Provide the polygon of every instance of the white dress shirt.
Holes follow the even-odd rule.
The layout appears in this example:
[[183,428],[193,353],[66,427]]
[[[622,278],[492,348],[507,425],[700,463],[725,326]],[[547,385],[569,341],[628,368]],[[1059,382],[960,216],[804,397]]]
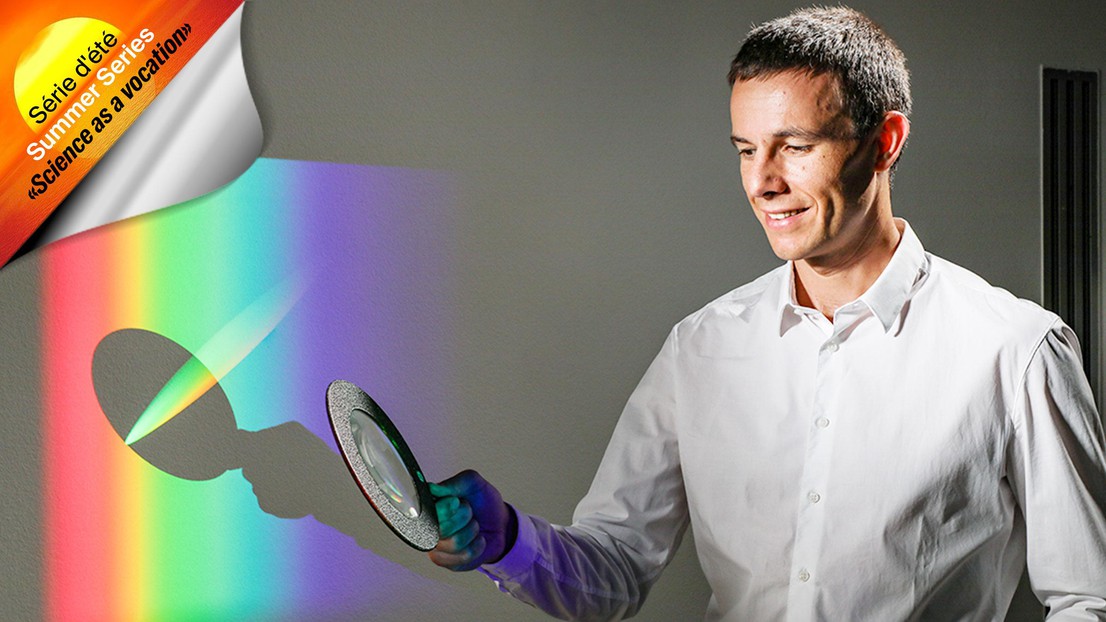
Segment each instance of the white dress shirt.
[[1027,560],[1034,592],[1050,610],[1050,620],[1106,620],[1106,467],[1102,427],[1081,365],[1076,336],[1053,314],[990,285],[972,273],[925,252],[910,227],[900,220],[901,241],[880,278],[858,299],[837,309],[833,321],[796,303],[790,263],[718,299],[676,325],[627,404],[591,488],[577,508],[572,526],[563,527],[520,513],[518,542],[502,561],[483,568],[506,592],[563,618],[614,619],[635,613],[691,523],[701,565],[713,591],[706,620],[1002,620]]

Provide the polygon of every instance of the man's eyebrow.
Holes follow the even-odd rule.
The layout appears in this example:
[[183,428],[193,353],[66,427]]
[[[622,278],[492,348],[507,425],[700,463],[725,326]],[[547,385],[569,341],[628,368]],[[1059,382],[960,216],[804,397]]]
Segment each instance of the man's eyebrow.
[[777,138],[795,138],[812,141],[835,138],[836,136],[832,133],[824,130],[820,131],[811,130],[795,127],[788,127],[774,133],[773,136]]
[[[842,138],[840,133],[827,130],[829,129],[817,130],[812,130],[796,127],[786,127],[774,133],[772,137],[779,138],[794,138],[806,141],[810,141],[829,140]],[[737,135],[731,135],[731,142],[735,145],[739,143],[748,144],[754,143],[750,140]]]

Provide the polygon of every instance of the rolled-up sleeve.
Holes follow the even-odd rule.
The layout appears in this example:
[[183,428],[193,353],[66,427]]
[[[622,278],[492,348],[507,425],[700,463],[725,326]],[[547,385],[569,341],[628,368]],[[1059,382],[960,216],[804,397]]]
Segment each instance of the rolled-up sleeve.
[[1102,424],[1081,364],[1077,339],[1070,329],[1058,321],[1044,335],[1025,368],[1021,389],[1012,410],[1013,437],[1008,474],[1025,519],[1027,542],[1027,562],[1032,589],[1042,603],[1049,608],[1048,620],[1106,620],[1106,465]]

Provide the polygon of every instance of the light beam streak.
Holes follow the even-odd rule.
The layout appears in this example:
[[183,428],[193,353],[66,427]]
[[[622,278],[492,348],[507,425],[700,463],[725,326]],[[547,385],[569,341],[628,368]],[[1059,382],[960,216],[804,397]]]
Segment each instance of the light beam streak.
[[169,421],[197,400],[235,367],[269,335],[303,295],[308,282],[302,273],[297,272],[272,288],[238,314],[203,345],[162,387],[139,417],[125,439],[126,445],[132,445]]

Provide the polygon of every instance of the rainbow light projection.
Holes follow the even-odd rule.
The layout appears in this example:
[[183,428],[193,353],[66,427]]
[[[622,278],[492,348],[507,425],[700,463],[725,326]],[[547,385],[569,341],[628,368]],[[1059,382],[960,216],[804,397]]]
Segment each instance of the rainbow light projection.
[[[258,494],[237,468],[205,481],[189,481],[158,470],[125,445],[99,407],[90,372],[93,353],[103,337],[119,329],[142,328],[174,340],[201,359],[218,349],[226,368],[215,370],[241,430],[262,431],[296,420],[336,452],[325,412],[325,387],[336,377],[359,382],[406,419],[400,425],[426,465],[451,465],[449,454],[450,217],[451,180],[440,172],[262,159],[238,180],[218,191],[185,204],[94,230],[41,249],[42,366],[44,614],[51,620],[131,620],[324,619],[363,615],[368,619],[387,619],[397,600],[417,593],[429,608],[449,602],[455,588],[437,582],[427,561],[415,552],[402,564],[361,547],[354,538],[312,516],[282,519],[261,509]],[[365,521],[377,521],[366,504]]]
[[303,274],[294,274],[264,294],[223,327],[208,341],[166,383],[150,402],[126,437],[125,442],[129,445],[140,440],[181,412],[205,393],[234,368],[272,332],[303,294],[307,284]]

